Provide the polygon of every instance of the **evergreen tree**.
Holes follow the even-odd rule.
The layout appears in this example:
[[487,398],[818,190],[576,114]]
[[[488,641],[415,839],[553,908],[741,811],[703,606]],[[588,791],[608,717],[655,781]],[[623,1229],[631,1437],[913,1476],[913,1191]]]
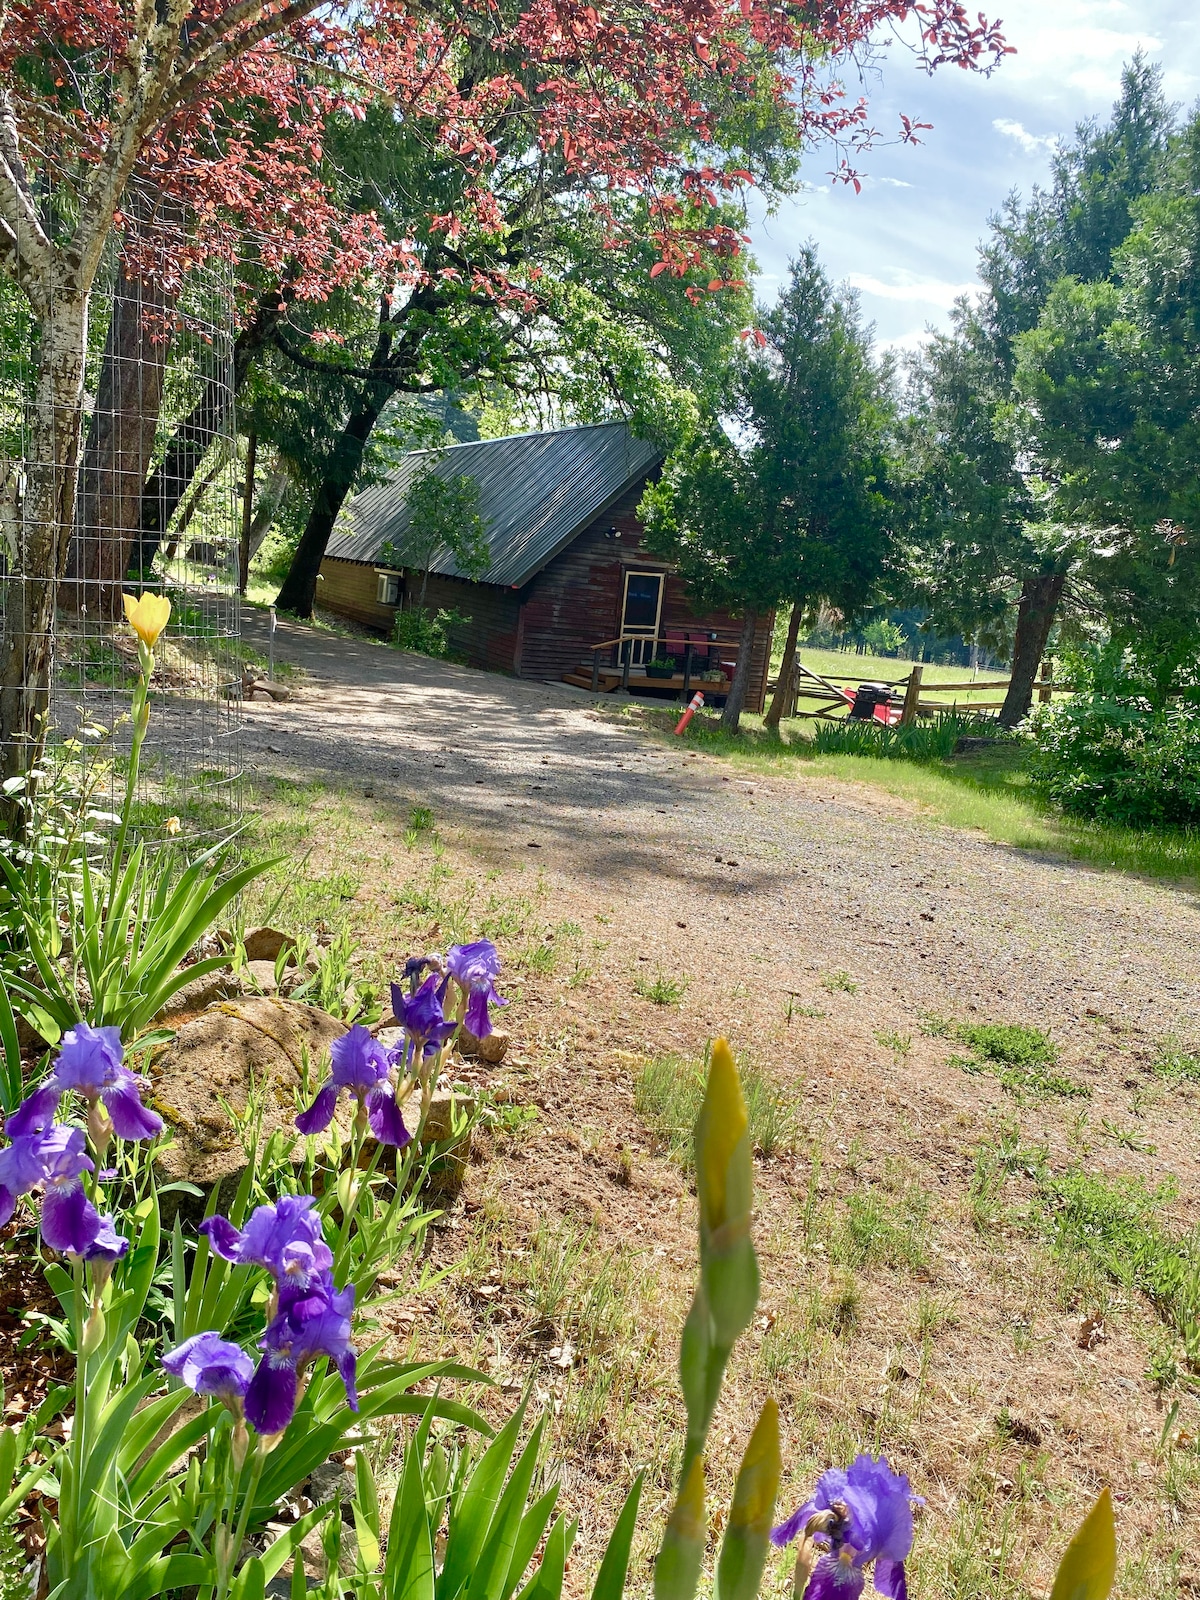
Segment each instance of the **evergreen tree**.
[[698,605],[726,606],[744,615],[742,643],[722,722],[732,731],[740,721],[757,618],[784,600],[793,602],[787,649],[769,719],[776,725],[786,700],[800,619],[817,601],[828,602],[848,616],[861,609],[880,570],[888,540],[888,468],[885,447],[892,411],[890,366],[875,361],[853,297],[836,295],[810,246],[800,253],[776,306],[765,312],[737,370],[727,430],[714,423],[699,447],[689,444],[671,460],[660,482],[647,491],[642,510],[649,545],[675,558]]
[[905,562],[908,592],[928,606],[933,620],[1011,656],[1011,678],[1000,720],[1012,726],[1028,713],[1038,666],[1070,583],[1083,582],[1108,545],[1104,534],[1071,512],[1041,454],[1037,415],[1024,405],[1015,384],[1022,339],[1035,329],[1063,279],[1104,281],[1136,214],[1166,173],[1172,114],[1161,92],[1161,71],[1139,55],[1123,71],[1121,93],[1108,124],[1081,123],[1072,144],[1056,153],[1050,190],[1036,191],[1027,206],[1011,196],[979,255],[984,292],[977,306],[964,301],[956,310],[951,334],[934,337],[913,366],[907,425],[911,533]]

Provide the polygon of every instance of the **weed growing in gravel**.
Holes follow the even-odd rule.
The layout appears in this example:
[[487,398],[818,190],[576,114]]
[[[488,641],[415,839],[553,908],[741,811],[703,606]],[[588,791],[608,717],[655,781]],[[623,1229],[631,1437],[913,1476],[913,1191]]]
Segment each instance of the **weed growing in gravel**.
[[660,968],[652,980],[639,973],[635,976],[634,990],[640,997],[658,1005],[677,1005],[681,1002],[688,986],[688,979],[679,979],[665,975]]
[[415,805],[410,809],[409,818],[409,828],[419,833],[433,829],[434,824],[434,812],[427,806]]
[[821,980],[822,987],[831,993],[844,992],[851,994],[857,993],[859,985],[848,972],[840,970],[825,975]]
[[923,1023],[924,1031],[943,1037],[952,1037],[969,1046],[972,1052],[970,1056],[952,1055],[946,1063],[972,1074],[986,1073],[998,1079],[1004,1089],[1019,1100],[1030,1099],[1088,1097],[1091,1089],[1055,1070],[1059,1056],[1058,1047],[1043,1031],[1035,1027],[1016,1024],[955,1024],[930,1015]]
[[1151,1070],[1158,1076],[1174,1084],[1178,1084],[1184,1081],[1200,1081],[1200,1056],[1182,1047],[1178,1040],[1168,1038],[1160,1041],[1156,1055],[1151,1064]]

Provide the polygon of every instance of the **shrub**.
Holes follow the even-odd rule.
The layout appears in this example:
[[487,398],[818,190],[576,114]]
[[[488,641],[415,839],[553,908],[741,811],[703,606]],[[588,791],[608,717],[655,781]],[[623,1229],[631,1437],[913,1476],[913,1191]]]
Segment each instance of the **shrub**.
[[1200,692],[1193,686],[1167,699],[1130,658],[1107,651],[1073,661],[1068,669],[1079,692],[1064,704],[1037,709],[1029,723],[1036,750],[1030,769],[1030,781],[1041,794],[1068,813],[1137,827],[1200,824]]
[[438,658],[447,658],[450,653],[448,641],[450,629],[467,625],[470,619],[455,610],[440,609],[432,613],[422,608],[398,611],[394,623],[392,644],[397,648]]

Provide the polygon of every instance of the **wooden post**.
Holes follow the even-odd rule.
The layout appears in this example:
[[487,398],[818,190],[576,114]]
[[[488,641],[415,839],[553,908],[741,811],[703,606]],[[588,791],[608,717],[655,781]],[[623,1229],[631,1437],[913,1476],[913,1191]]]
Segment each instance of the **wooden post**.
[[[1041,664],[1040,678],[1044,684],[1051,685],[1053,680],[1053,664],[1050,657],[1046,655]],[[1052,696],[1052,688],[1048,686],[1039,689],[1039,703],[1046,704],[1051,702]]]
[[599,686],[600,662],[600,653],[599,649],[593,649],[592,655],[591,689],[593,693],[598,692]]
[[682,700],[685,705],[690,698],[690,690],[693,648],[691,641],[685,641],[683,673]]
[[923,670],[921,663],[914,663],[907,684],[899,725],[906,726],[916,721]]
[[625,638],[622,642],[622,672],[621,689],[628,694],[632,649],[632,638]]
[[257,433],[251,430],[247,440],[246,473],[243,494],[241,535],[239,545],[238,593],[244,596],[247,590],[250,555],[250,535],[252,519],[254,484],[256,463]]

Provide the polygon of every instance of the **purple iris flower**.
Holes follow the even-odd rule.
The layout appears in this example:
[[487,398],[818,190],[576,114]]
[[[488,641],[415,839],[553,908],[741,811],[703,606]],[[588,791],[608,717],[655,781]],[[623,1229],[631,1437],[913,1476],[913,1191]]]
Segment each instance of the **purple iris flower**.
[[81,1021],[63,1037],[53,1076],[21,1105],[8,1121],[7,1130],[13,1138],[47,1125],[63,1093],[74,1091],[82,1095],[90,1108],[102,1101],[115,1133],[121,1138],[138,1141],[155,1137],[163,1128],[162,1118],[141,1103],[139,1081],[123,1064],[123,1050],[118,1027],[93,1028]]
[[94,1239],[82,1253],[85,1260],[101,1266],[107,1264],[109,1268],[128,1253],[130,1241],[116,1232],[112,1215],[101,1215],[100,1226]]
[[300,1383],[307,1366],[323,1355],[335,1362],[343,1382],[349,1407],[357,1412],[356,1353],[351,1344],[351,1316],[356,1295],[352,1284],[338,1293],[328,1273],[309,1295],[289,1299],[269,1325],[260,1344],[264,1353],[245,1394],[245,1416],[260,1434],[270,1436],[281,1433],[290,1423],[300,1396]]
[[904,1560],[911,1548],[913,1536],[912,1505],[921,1501],[910,1493],[908,1478],[892,1472],[885,1459],[860,1454],[848,1469],[832,1468],[820,1475],[813,1497],[771,1533],[772,1542],[782,1547],[803,1533],[810,1519],[820,1513],[828,1514],[818,1536],[828,1541],[830,1549],[818,1559],[805,1591],[804,1600],[855,1600],[865,1586],[864,1568],[874,1560],[874,1588],[890,1600],[907,1600]]
[[82,1173],[95,1167],[85,1151],[85,1136],[82,1129],[56,1125],[41,1137],[38,1153],[44,1186],[41,1220],[41,1234],[45,1244],[60,1253],[84,1256],[101,1234],[102,1219],[84,1191]]
[[331,1045],[331,1077],[318,1093],[312,1105],[295,1119],[296,1128],[304,1135],[316,1134],[327,1128],[332,1120],[340,1091],[347,1088],[356,1097],[361,1113],[365,1112],[373,1134],[380,1143],[401,1147],[409,1142],[410,1136],[404,1124],[389,1077],[390,1055],[363,1024],[357,1024]]
[[43,1130],[12,1138],[11,1143],[0,1151],[0,1226],[5,1225],[12,1217],[17,1199],[45,1180],[45,1170],[41,1153],[46,1134]]
[[457,1022],[445,1018],[441,997],[438,992],[439,976],[433,972],[412,995],[406,995],[400,985],[392,984],[391,991],[394,1013],[404,1029],[414,1054],[431,1055],[456,1031]]
[[488,1005],[505,1006],[508,1002],[497,994],[493,983],[499,975],[501,963],[496,947],[490,940],[483,939],[467,944],[454,946],[447,952],[446,969],[467,994],[467,1003],[464,1021],[467,1029],[478,1038],[487,1037],[492,1031]]
[[242,1403],[254,1372],[254,1362],[241,1348],[223,1339],[216,1332],[202,1332],[191,1337],[162,1357],[162,1364],[166,1370],[200,1395],[214,1396],[238,1417],[242,1415]]
[[14,1141],[27,1137],[45,1134],[51,1125],[60,1100],[62,1091],[58,1088],[53,1079],[49,1079],[22,1102],[20,1106],[6,1119],[5,1132]]
[[206,1219],[199,1225],[217,1256],[237,1264],[262,1266],[272,1274],[280,1291],[303,1293],[319,1284],[332,1266],[333,1256],[324,1239],[320,1217],[313,1210],[316,1202],[312,1196],[286,1196],[273,1205],[258,1206],[241,1232],[221,1215]]

